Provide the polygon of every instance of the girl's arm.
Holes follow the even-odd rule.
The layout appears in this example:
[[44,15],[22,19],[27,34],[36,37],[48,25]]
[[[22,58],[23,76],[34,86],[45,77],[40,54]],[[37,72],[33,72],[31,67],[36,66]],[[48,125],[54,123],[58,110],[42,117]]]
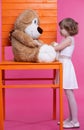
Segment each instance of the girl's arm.
[[67,38],[64,40],[59,44],[54,47],[56,51],[60,51],[67,47],[68,46],[72,45],[71,44],[71,38]]

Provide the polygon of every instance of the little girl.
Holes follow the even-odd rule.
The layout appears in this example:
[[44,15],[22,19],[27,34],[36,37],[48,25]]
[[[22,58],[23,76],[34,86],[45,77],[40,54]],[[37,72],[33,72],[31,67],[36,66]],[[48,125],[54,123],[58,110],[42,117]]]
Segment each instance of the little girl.
[[[74,91],[73,90],[78,88],[78,86],[76,78],[75,72],[71,59],[74,49],[75,45],[74,39],[73,35],[74,37],[78,32],[78,24],[74,19],[70,18],[66,18],[64,19],[59,23],[60,31],[61,34],[64,38],[62,42],[56,46],[54,47],[56,51],[59,51],[60,52],[59,57],[59,61],[62,62],[63,66],[63,88],[64,88],[68,103],[69,111],[69,117],[65,120],[63,122],[63,127],[66,128],[76,128],[80,127],[79,121],[78,120],[78,116],[77,107],[76,100],[74,95]],[[56,81],[57,83],[58,76],[57,76],[58,74],[56,73]],[[59,123],[60,125],[60,122]]]

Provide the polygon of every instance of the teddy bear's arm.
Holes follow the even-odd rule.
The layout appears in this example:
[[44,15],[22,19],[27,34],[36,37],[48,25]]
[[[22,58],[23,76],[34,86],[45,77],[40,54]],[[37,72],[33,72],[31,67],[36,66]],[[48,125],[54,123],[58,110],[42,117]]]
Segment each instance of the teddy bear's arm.
[[34,43],[33,39],[28,35],[21,31],[17,30],[15,30],[12,34],[12,36],[23,44],[29,47],[35,47],[36,45]]
[[38,46],[39,46],[43,45],[42,41],[41,43],[40,40],[34,40],[35,44]]

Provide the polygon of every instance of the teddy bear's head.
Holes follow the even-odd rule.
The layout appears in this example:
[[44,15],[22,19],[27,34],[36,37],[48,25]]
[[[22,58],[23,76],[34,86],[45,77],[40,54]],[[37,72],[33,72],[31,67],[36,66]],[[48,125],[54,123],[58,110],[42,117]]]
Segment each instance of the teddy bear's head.
[[15,23],[14,29],[16,29],[24,32],[29,35],[34,39],[38,39],[40,35],[41,35],[43,31],[39,26],[39,18],[37,14],[34,10],[27,10],[23,12],[17,19]]

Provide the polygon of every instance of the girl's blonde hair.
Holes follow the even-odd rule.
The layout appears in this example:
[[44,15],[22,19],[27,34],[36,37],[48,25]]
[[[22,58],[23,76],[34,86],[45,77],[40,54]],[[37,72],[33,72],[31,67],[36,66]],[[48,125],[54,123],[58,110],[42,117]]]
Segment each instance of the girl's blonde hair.
[[69,36],[73,36],[77,34],[78,34],[78,24],[74,19],[70,18],[67,18],[63,19],[63,20],[59,22],[60,29],[64,29],[71,35]]

